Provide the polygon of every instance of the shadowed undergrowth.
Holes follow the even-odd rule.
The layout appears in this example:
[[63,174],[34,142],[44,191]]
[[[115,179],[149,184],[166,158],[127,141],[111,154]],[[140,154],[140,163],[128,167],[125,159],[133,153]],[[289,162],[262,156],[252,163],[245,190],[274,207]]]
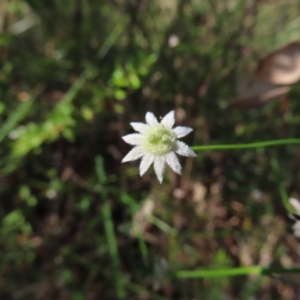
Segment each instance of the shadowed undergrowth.
[[[0,186],[1,203],[0,208],[0,298],[7,299],[215,299],[294,299],[299,292],[299,242],[290,229],[287,200],[291,195],[299,199],[299,147],[296,143],[234,150],[225,148],[233,145],[300,138],[298,129],[300,121],[299,84],[295,84],[278,100],[240,110],[229,106],[236,97],[237,85],[245,73],[254,71],[259,59],[271,52],[299,39],[299,1],[199,1],[109,1],[3,0],[0,4]],[[152,170],[139,177],[138,162],[120,164],[130,147],[120,138],[132,132],[129,122],[143,122],[146,110],[162,116],[175,108],[177,125],[188,126],[195,130],[183,141],[192,146],[226,145],[222,148],[197,150],[197,159],[180,159],[184,172],[180,177],[167,169],[163,183],[159,184]]]

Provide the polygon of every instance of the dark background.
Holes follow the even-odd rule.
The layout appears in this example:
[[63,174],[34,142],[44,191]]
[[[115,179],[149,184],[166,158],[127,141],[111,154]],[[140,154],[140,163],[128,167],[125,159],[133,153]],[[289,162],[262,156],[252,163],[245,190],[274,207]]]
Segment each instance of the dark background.
[[231,144],[299,137],[300,109],[300,89],[296,83],[285,97],[264,104],[254,101],[240,109],[228,105],[236,99],[236,88],[245,71],[253,70],[261,57],[289,43],[300,39],[300,1],[193,0],[180,1],[132,0],[18,0],[1,0],[0,5],[0,250],[0,299],[78,300],[109,299],[237,299],[299,299],[299,277],[287,275],[270,277],[253,275],[230,278],[179,279],[175,273],[180,270],[219,269],[259,265],[264,267],[275,266],[289,268],[299,265],[300,246],[292,231],[282,199],[292,195],[298,198],[300,157],[299,147],[295,145],[235,151],[199,151],[195,159],[180,159],[183,166],[183,176],[178,176],[167,169],[161,186],[151,169],[141,178],[138,172],[139,162],[121,164],[122,159],[131,148],[120,137],[132,132],[129,122],[143,122],[147,110],[161,117],[174,108],[176,112],[176,124],[191,127],[195,130],[183,140],[191,146],[206,144]]

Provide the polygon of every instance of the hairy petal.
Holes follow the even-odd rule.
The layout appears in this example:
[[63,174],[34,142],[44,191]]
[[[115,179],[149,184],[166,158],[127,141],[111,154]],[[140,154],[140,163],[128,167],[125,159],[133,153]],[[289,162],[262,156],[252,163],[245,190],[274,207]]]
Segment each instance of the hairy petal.
[[146,115],[145,119],[146,119],[147,124],[151,126],[152,125],[154,125],[158,123],[157,119],[156,118],[153,113],[149,112],[147,112]]
[[177,153],[183,156],[190,157],[196,157],[196,153],[189,148],[186,144],[180,141],[177,141],[176,144],[176,151],[175,149],[176,153]]
[[177,126],[179,127],[175,127],[173,130],[176,135],[177,138],[179,138],[183,137],[187,135],[191,132],[193,131],[193,129],[189,127],[181,126]]
[[167,164],[171,167],[172,170],[178,174],[181,174],[181,166],[179,161],[175,153],[173,152],[171,152],[165,156]]
[[164,171],[165,171],[165,158],[162,156],[156,156],[154,160],[154,169],[158,179],[160,182],[161,183],[162,183]]
[[167,114],[165,115],[161,121],[161,125],[162,124],[169,128],[172,128],[175,122],[175,113],[173,109],[172,111],[171,111]]
[[123,158],[122,163],[130,161],[133,161],[138,159],[144,155],[144,150],[143,152],[142,147],[138,146],[135,147]]
[[130,134],[122,137],[125,142],[132,145],[140,145],[142,142],[142,136],[143,138],[142,134],[133,133],[135,134]]
[[154,160],[154,156],[151,154],[145,154],[142,159],[141,161],[140,168],[140,176],[142,176],[148,169],[153,162]]
[[140,133],[143,133],[145,130],[149,128],[149,125],[139,122],[131,122],[130,124],[134,130]]

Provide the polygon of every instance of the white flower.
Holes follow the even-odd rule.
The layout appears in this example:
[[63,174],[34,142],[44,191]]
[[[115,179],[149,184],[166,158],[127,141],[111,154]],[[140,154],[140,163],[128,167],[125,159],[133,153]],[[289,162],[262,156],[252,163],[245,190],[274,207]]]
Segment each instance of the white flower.
[[291,198],[290,197],[289,202],[294,209],[296,213],[290,214],[290,216],[295,222],[295,223],[292,227],[294,234],[297,238],[300,238],[300,203],[297,199],[293,198]]
[[153,113],[149,112],[146,113],[146,123],[148,124],[134,122],[130,123],[134,130],[139,133],[130,134],[123,137],[123,139],[126,143],[136,146],[123,158],[122,162],[127,162],[142,158],[140,166],[140,175],[142,176],[148,169],[153,162],[154,164],[154,169],[160,183],[162,182],[166,163],[171,167],[174,172],[181,174],[181,166],[175,153],[175,152],[183,156],[190,157],[195,157],[196,155],[186,144],[180,141],[177,141],[177,139],[185,136],[190,133],[193,129],[188,127],[179,126],[172,129],[175,122],[175,115],[174,111],[170,111],[159,123]]

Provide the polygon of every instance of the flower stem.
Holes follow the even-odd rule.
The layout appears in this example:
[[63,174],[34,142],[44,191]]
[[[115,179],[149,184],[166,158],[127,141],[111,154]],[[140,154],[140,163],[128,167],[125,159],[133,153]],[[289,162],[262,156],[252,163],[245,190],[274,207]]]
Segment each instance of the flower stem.
[[180,278],[202,278],[225,277],[237,276],[253,274],[267,275],[271,275],[275,273],[279,274],[298,273],[300,272],[300,268],[293,268],[287,269],[279,267],[272,267],[266,268],[259,266],[252,266],[248,267],[243,267],[227,269],[205,270],[184,270],[178,271],[176,275]]
[[190,148],[195,151],[212,150],[234,150],[243,149],[260,148],[274,146],[292,144],[300,144],[300,139],[299,139],[293,138],[295,139],[288,139],[274,140],[261,142],[257,142],[245,144],[235,144],[215,145],[208,145],[194,146]]

